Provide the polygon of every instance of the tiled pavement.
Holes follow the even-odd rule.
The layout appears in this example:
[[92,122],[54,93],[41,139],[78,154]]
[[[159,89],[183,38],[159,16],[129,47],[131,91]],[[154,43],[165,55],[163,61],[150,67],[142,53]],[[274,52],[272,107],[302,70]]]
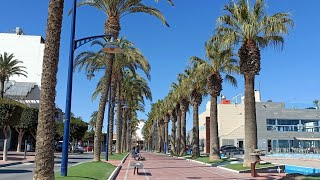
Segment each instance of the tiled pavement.
[[230,172],[216,167],[211,167],[203,165],[198,163],[176,158],[146,152],[142,152],[142,156],[146,158],[146,161],[141,161],[145,167],[143,169],[139,169],[139,174],[133,175],[133,168],[129,167],[131,163],[136,161],[129,156],[128,158],[122,166],[122,168],[117,176],[117,180],[140,180],[144,179],[148,180],[155,179],[159,180],[184,179],[212,179],[216,180],[235,179],[279,179],[284,174],[258,174],[262,177],[256,178],[250,177],[250,174],[242,174]]

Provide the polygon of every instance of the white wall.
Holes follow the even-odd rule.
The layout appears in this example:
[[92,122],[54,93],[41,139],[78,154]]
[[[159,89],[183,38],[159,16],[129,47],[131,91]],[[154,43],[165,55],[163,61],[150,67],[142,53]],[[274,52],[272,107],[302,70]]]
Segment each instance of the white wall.
[[28,72],[28,77],[26,78],[23,76],[16,76],[10,77],[10,80],[14,80],[18,82],[36,82],[40,87],[41,83],[42,66],[44,51],[44,43],[41,43],[41,36],[23,35],[18,35],[14,33],[0,33],[0,53],[6,52],[9,54],[13,53],[16,59],[23,61],[22,65],[26,67],[26,71]]

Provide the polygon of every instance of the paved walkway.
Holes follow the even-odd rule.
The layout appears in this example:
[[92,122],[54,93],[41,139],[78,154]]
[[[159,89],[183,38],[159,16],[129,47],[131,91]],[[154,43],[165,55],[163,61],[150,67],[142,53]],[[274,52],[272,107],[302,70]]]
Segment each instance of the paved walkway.
[[291,165],[307,167],[318,168],[320,168],[320,161],[319,159],[315,159],[297,158],[277,158],[273,157],[261,156],[261,159],[265,161],[280,164]]
[[129,156],[123,165],[116,180],[138,180],[147,179],[145,180],[154,179],[160,180],[173,179],[213,179],[217,180],[232,179],[280,179],[279,174],[258,174],[263,176],[259,178],[251,178],[249,174],[242,174],[230,172],[216,167],[212,167],[203,165],[195,162],[188,161],[181,159],[150,153],[142,152],[142,156],[146,158],[146,161],[141,161],[145,167],[143,169],[139,169],[139,174],[133,175],[133,168],[129,167],[131,162],[135,162],[136,161]]

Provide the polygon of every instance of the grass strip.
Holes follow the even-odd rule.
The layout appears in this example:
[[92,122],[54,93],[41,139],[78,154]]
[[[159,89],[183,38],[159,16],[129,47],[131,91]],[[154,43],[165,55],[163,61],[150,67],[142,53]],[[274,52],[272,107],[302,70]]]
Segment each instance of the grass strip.
[[105,180],[111,175],[113,171],[116,167],[108,163],[102,162],[86,162],[88,163],[84,163],[68,168],[68,176],[64,177],[60,176],[60,172],[55,173],[55,179],[58,180],[86,180],[90,179],[99,180]]
[[[248,170],[252,169],[249,167],[243,167],[243,164],[241,163],[239,164],[228,164],[223,167],[239,171],[244,170]],[[266,163],[264,164],[257,164],[256,166],[257,170],[259,168],[271,167],[274,167],[275,165],[270,163]]]

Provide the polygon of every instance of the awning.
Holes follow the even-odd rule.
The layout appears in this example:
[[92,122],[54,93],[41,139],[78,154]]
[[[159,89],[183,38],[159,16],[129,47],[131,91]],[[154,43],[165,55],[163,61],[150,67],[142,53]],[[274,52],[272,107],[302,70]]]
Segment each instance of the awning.
[[320,137],[316,138],[298,138],[294,137],[295,140],[304,140],[308,141],[306,140],[313,141],[320,141]]

